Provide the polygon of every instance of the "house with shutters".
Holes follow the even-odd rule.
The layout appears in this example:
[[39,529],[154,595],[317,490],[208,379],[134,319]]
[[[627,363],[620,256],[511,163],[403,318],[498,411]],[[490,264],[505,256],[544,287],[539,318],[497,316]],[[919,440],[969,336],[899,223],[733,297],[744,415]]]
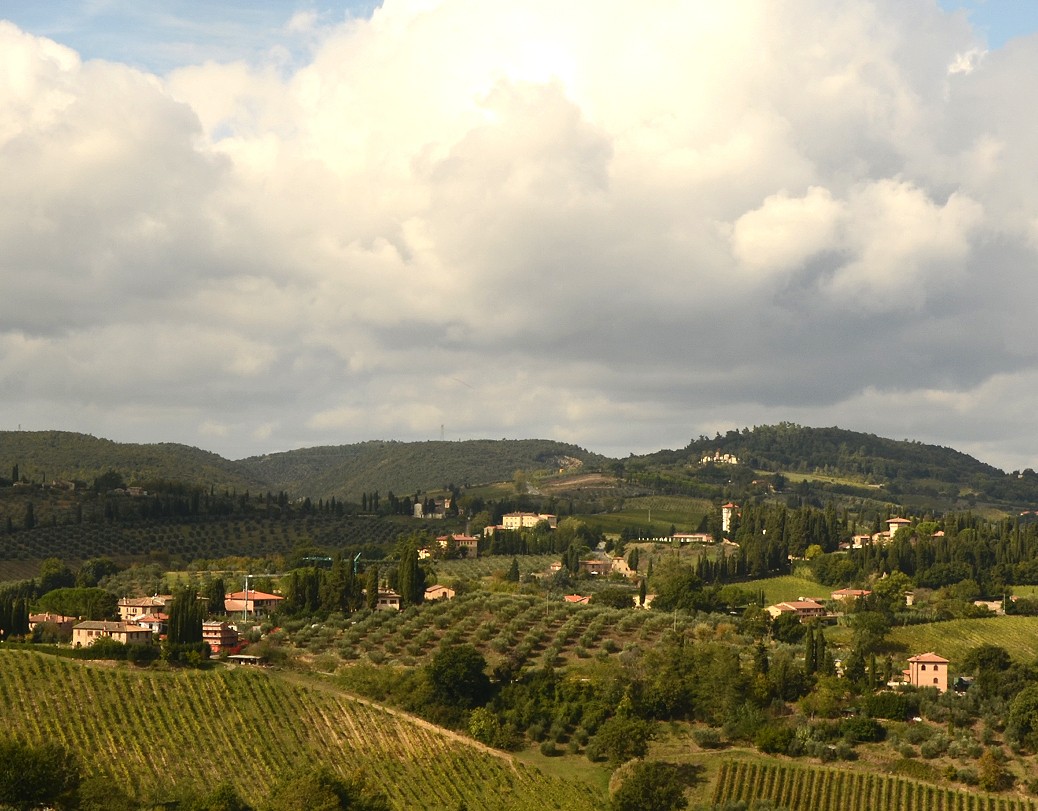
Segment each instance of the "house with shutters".
[[908,667],[904,672],[907,682],[915,687],[933,687],[943,694],[948,688],[948,670],[949,660],[940,656],[933,652],[928,652],[908,658]]

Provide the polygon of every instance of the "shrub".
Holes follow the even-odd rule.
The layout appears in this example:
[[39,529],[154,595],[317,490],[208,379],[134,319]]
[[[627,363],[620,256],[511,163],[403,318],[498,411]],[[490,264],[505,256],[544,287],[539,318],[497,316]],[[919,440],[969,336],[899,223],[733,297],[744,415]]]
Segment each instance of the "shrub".
[[879,722],[872,718],[856,716],[844,720],[840,725],[840,731],[846,741],[850,743],[877,742],[882,741],[886,735],[886,730]]
[[719,730],[712,728],[695,729],[692,733],[693,740],[700,748],[707,749],[716,749],[722,746],[722,739]]
[[794,739],[794,731],[787,726],[776,724],[766,724],[758,729],[754,738],[754,743],[760,751],[771,754],[785,753]]

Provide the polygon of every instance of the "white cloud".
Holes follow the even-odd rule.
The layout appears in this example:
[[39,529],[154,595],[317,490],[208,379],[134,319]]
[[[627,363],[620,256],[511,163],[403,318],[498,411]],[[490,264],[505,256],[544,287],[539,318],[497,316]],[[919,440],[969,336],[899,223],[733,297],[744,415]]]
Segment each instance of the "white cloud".
[[734,256],[741,262],[754,270],[788,271],[795,269],[819,252],[841,248],[838,238],[841,222],[846,214],[845,204],[834,199],[828,190],[814,186],[801,197],[792,198],[784,191],[767,198],[761,207],[743,215],[736,221],[732,235]]
[[1033,404],[1035,353],[1026,348],[1038,226],[1036,55],[1013,45],[982,58],[965,21],[930,4],[795,2],[605,4],[530,2],[506,9],[476,0],[388,0],[371,18],[330,26],[309,11],[290,18],[280,35],[313,48],[307,60],[187,64],[161,78],[115,63],[82,60],[68,48],[0,23],[0,280],[0,418],[12,422],[28,402],[59,426],[145,439],[207,440],[231,455],[330,441],[438,436],[441,423],[452,436],[553,435],[619,454],[685,442],[706,427],[808,416],[829,425],[842,415],[866,428],[875,399],[899,392],[905,419],[955,412],[944,445],[982,436],[980,411],[949,409],[1002,374],[1019,381],[1015,396]]

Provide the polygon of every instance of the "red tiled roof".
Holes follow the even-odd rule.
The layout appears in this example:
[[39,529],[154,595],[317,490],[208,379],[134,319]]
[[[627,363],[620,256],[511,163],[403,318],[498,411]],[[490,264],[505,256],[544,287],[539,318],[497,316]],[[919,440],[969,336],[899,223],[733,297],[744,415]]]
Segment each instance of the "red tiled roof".
[[919,654],[908,659],[909,662],[928,663],[947,663],[950,661],[942,657],[933,652],[926,652],[928,653]]
[[225,595],[225,599],[234,600],[267,601],[272,600],[281,601],[284,597],[253,590],[249,590],[248,592],[242,591],[233,592]]

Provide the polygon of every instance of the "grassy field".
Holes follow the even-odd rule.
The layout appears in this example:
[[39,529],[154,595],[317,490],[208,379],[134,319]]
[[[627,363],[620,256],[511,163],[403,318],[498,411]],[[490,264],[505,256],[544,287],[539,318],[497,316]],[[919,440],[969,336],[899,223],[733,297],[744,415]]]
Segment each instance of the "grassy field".
[[897,650],[909,655],[931,651],[951,660],[950,668],[954,673],[956,666],[971,649],[983,644],[993,644],[1006,648],[1014,659],[1021,661],[1031,661],[1038,657],[1038,617],[1004,616],[981,619],[960,619],[921,625],[900,627],[892,630],[888,638]]
[[625,499],[622,510],[605,514],[580,516],[593,530],[611,534],[618,534],[626,528],[643,529],[649,528],[660,536],[669,536],[672,525],[678,532],[691,532],[697,529],[704,515],[713,510],[713,505],[709,500],[674,496],[647,496]]
[[76,662],[22,650],[0,650],[0,700],[4,708],[5,733],[22,736],[31,742],[61,741],[78,754],[85,773],[102,775],[139,798],[163,801],[178,787],[207,786],[229,779],[251,803],[261,802],[281,773],[301,763],[323,763],[344,775],[359,767],[368,779],[387,794],[394,809],[455,809],[459,807],[507,809],[593,809],[601,807],[602,789],[574,779],[563,780],[405,714],[352,698],[323,682],[301,683],[298,674],[286,679],[276,672],[224,667],[209,672],[140,670]]
[[828,598],[833,589],[809,578],[796,575],[786,575],[777,577],[760,579],[743,584],[746,588],[763,589],[767,605],[790,600],[795,600],[801,597],[815,598],[820,597]]

